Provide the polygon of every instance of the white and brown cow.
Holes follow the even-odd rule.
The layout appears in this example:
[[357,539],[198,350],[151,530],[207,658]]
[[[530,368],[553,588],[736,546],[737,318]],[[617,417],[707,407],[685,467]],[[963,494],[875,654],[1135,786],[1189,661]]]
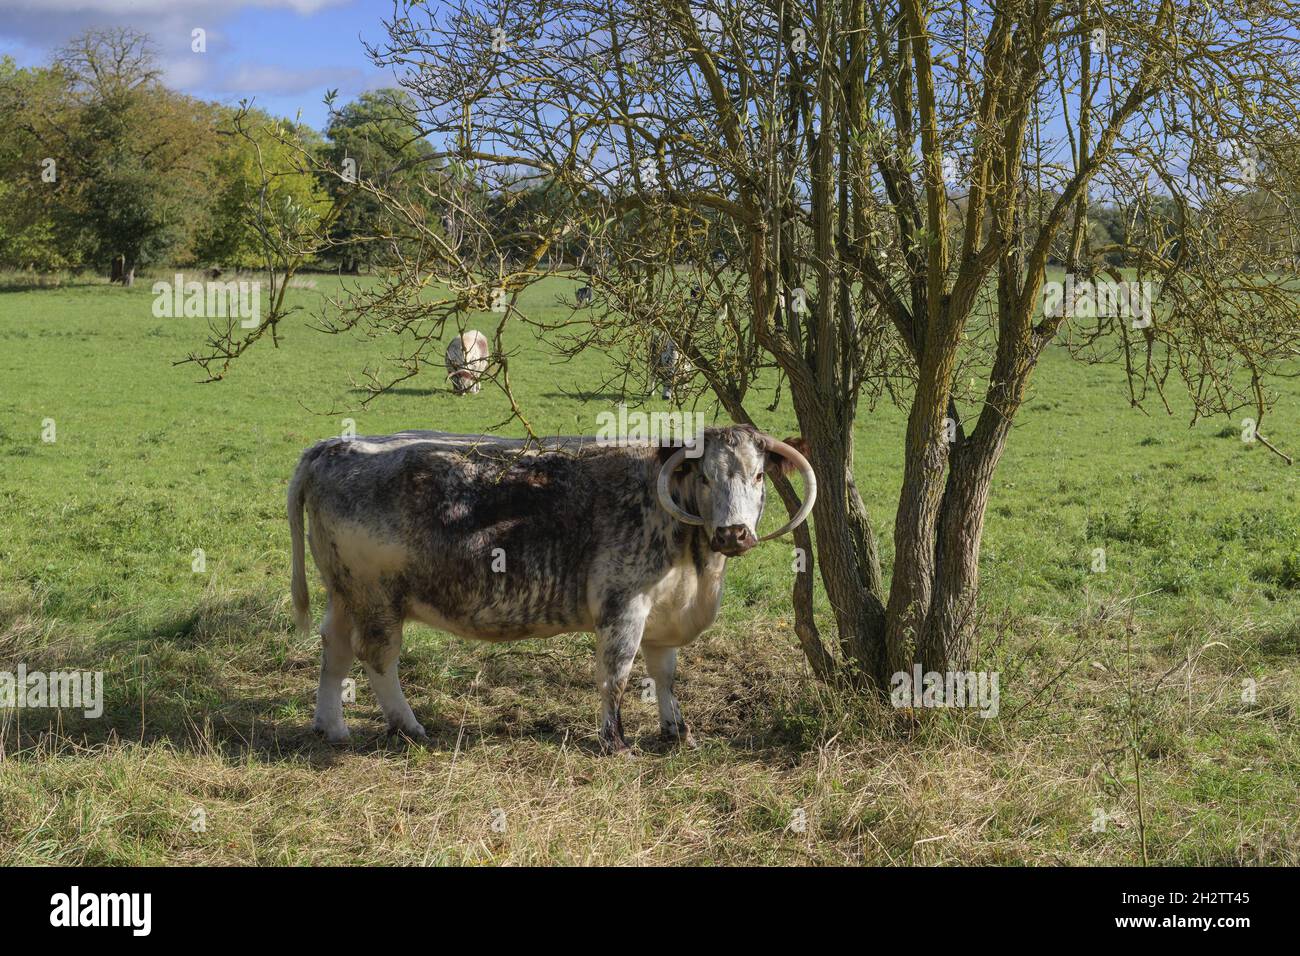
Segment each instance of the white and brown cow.
[[449,380],[455,393],[459,394],[480,392],[480,376],[488,367],[489,346],[486,337],[478,330],[469,330],[460,334],[449,343],[446,350],[445,363]]
[[759,542],[756,531],[765,503],[765,475],[797,469],[805,476],[805,501],[793,520],[763,540],[784,534],[807,518],[816,495],[815,477],[794,438],[782,443],[747,425],[705,430],[701,441],[688,448],[612,444],[592,438],[557,438],[541,446],[492,437],[425,432],[322,441],[304,452],[288,488],[288,512],[293,554],[292,595],[298,625],[311,628],[304,554],[304,509],[309,520],[311,549],[327,592],[319,691],[313,727],[334,743],[347,738],[340,689],[355,657],[361,658],[390,731],[425,736],[398,683],[398,662],[404,621],[413,619],[464,637],[497,642],[577,632],[595,632],[597,681],[601,699],[600,740],[607,752],[626,750],[619,707],[635,656],[641,651],[657,692],[662,735],[684,741],[689,733],[673,693],[677,652],[711,625],[719,608],[728,557],[740,556]]

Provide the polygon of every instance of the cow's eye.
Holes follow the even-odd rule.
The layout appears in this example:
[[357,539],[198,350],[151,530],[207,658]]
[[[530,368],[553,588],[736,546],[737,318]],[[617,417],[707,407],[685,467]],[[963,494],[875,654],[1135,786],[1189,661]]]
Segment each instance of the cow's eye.
[[755,482],[760,484],[763,480],[764,476],[764,472],[760,471],[755,477]]

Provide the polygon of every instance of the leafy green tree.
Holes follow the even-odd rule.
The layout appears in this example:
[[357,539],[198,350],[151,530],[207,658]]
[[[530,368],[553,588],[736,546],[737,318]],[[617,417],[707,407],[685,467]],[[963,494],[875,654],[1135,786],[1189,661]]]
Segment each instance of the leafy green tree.
[[[434,149],[422,135],[408,95],[401,90],[385,89],[365,93],[333,114],[326,131],[328,143],[325,153],[329,166],[342,174],[325,177],[327,188],[336,201],[346,197],[330,235],[332,249],[329,255],[348,274],[393,259],[393,243],[405,243],[403,217],[412,216],[422,223],[435,217],[435,211],[420,183],[430,172],[427,161]],[[391,197],[403,210],[403,216],[394,216],[372,192],[355,188],[355,180],[364,180]]]
[[68,121],[50,129],[47,141],[68,177],[58,199],[65,213],[77,217],[88,236],[93,259],[100,264],[111,263],[111,278],[130,287],[137,265],[184,254],[205,209],[205,172],[208,158],[217,147],[211,106],[164,88],[148,37],[130,30],[88,31],[59,51],[54,65],[67,79]]
[[89,252],[83,220],[62,201],[69,189],[68,169],[56,144],[56,132],[70,122],[71,102],[67,75],[56,69],[42,67],[19,69],[10,57],[0,60],[0,265],[49,271],[79,265]]
[[[212,161],[213,193],[205,227],[197,239],[196,254],[199,260],[240,268],[260,267],[267,259],[266,243],[276,241],[263,227],[268,220],[297,219],[304,230],[310,230],[322,219],[330,199],[316,178],[303,166],[302,155],[320,149],[320,137],[308,128],[277,119],[257,110],[228,114],[222,124],[223,146]],[[237,120],[243,133],[236,136],[233,127]]]

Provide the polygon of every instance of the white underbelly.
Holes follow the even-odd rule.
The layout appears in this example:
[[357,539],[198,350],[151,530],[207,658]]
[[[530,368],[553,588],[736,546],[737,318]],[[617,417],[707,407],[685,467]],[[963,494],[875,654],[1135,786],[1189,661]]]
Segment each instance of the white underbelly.
[[699,574],[692,565],[676,566],[655,585],[650,594],[651,606],[644,632],[643,643],[666,647],[680,647],[691,643],[714,622],[720,605],[722,592],[722,575],[709,573]]

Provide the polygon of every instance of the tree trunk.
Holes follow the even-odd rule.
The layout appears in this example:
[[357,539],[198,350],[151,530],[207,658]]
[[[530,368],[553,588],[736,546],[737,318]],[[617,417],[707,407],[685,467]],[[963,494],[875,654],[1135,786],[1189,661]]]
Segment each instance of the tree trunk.
[[884,651],[885,617],[878,545],[852,478],[852,440],[814,397],[791,385],[802,434],[810,445],[810,455],[818,480],[818,493],[813,512],[817,527],[816,545],[822,580],[836,619],[843,658],[856,673],[851,677],[882,690],[888,686]]
[[133,287],[135,266],[134,261],[128,261],[125,255],[120,254],[111,260],[110,282],[120,283],[127,288]]
[[[814,613],[814,563],[812,538],[806,521],[793,530],[796,558],[800,553],[803,557],[802,567],[796,571],[792,594],[795,633],[802,651],[816,677],[824,682],[830,680],[835,673],[835,660],[825,648],[816,625]],[[799,509],[799,500],[788,477],[777,475],[772,482],[785,505],[788,514],[793,515]]]
[[917,657],[928,672],[965,668],[972,652],[978,592],[978,574],[982,534],[992,477],[1003,452],[1010,425],[1009,420],[1002,419],[989,435],[978,434],[952,451],[948,479],[941,506],[936,534],[935,572],[930,605],[919,643]]
[[930,606],[935,569],[936,526],[944,486],[948,452],[947,431],[943,422],[948,411],[952,358],[931,358],[949,349],[927,348],[922,360],[916,393],[909,418],[906,440],[904,475],[895,525],[895,560],[887,609],[886,653],[889,674],[910,670]]
[[987,398],[971,436],[962,438],[950,454],[948,478],[941,504],[935,543],[935,565],[932,591],[925,620],[919,636],[916,656],[927,670],[943,671],[964,666],[969,660],[973,644],[978,588],[978,572],[983,526],[993,474],[1001,458],[1014,419],[1023,399],[1029,376],[1047,339],[1032,341],[1028,357],[1017,348],[1030,322],[1015,293],[1017,273],[1012,263],[1004,260],[999,267],[999,346],[992,370]]

